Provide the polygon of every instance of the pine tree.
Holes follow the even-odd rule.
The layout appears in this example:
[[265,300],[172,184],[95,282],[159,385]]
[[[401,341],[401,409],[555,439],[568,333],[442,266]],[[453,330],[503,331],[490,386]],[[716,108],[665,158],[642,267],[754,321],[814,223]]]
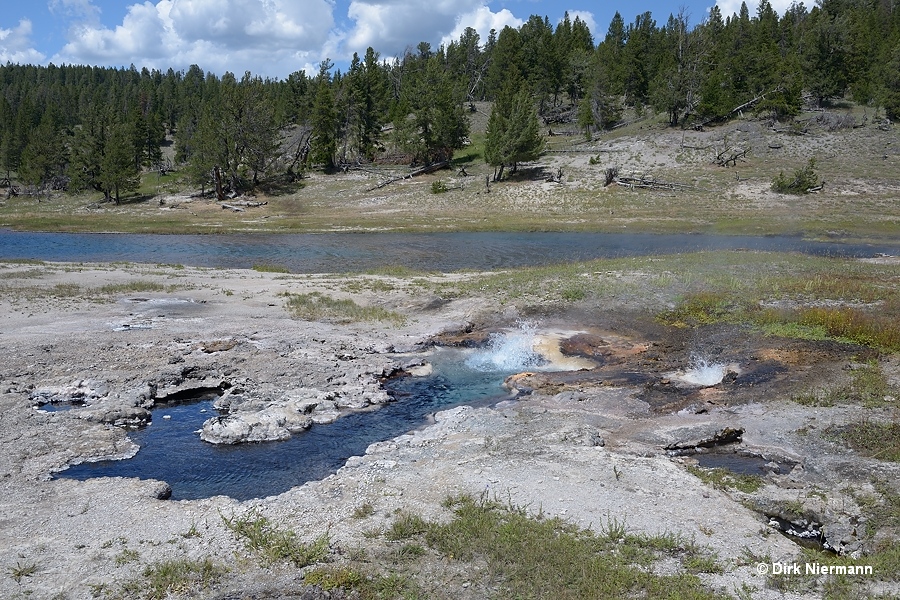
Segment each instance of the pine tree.
[[68,158],[66,150],[67,146],[64,137],[58,129],[52,111],[48,110],[44,114],[38,127],[32,131],[27,144],[22,152],[19,173],[21,179],[28,184],[40,186],[50,183],[53,179],[64,175]]
[[101,166],[106,140],[106,129],[100,122],[99,116],[95,115],[85,121],[75,129],[71,145],[71,154],[67,172],[70,179],[69,190],[73,192],[78,192],[86,189],[103,190],[100,178],[101,172]]
[[103,157],[100,164],[100,181],[106,196],[113,198],[118,206],[122,194],[138,189],[140,185],[140,172],[134,156],[134,131],[127,123],[117,123],[109,126]]
[[338,117],[334,95],[328,70],[331,62],[327,60],[322,63],[317,81],[317,90],[311,116],[312,133],[310,159],[314,163],[324,164],[326,170],[334,168],[337,151],[337,137]]
[[488,123],[485,144],[485,160],[492,166],[499,167],[494,176],[495,181],[502,179],[504,169],[509,166],[512,173],[516,171],[518,163],[537,159],[545,147],[540,132],[536,108],[526,88],[514,85],[511,81],[502,91],[495,102]]

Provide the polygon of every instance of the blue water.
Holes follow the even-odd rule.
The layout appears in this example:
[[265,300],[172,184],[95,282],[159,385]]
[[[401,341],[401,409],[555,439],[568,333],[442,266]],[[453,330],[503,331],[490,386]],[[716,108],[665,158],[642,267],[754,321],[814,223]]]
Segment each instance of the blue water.
[[160,235],[140,234],[92,234],[19,232],[0,230],[0,259],[33,259],[51,261],[96,262],[123,261],[208,267],[249,268],[257,264],[277,264],[297,273],[340,272],[360,272],[387,266],[402,266],[419,270],[447,272],[470,269],[483,270],[552,264],[598,258],[677,253],[721,249],[799,252],[808,254],[861,257],[878,253],[897,254],[900,244],[847,244],[810,241],[794,236],[732,236],[697,234],[630,234],[545,232],[523,233],[499,232],[407,234],[399,233]]
[[508,397],[507,391],[500,386],[504,378],[516,369],[482,370],[465,364],[472,354],[461,350],[439,349],[434,358],[435,371],[429,377],[406,377],[387,382],[384,386],[397,400],[376,410],[349,414],[328,425],[316,425],[286,441],[235,445],[215,445],[202,442],[196,432],[206,420],[218,414],[212,406],[213,398],[207,398],[196,402],[155,408],[151,425],[128,435],[141,449],[132,459],[79,464],[61,472],[56,476],[81,480],[94,477],[133,477],[164,480],[172,487],[172,499],[194,499],[223,494],[241,500],[277,495],[308,481],[322,479],[340,468],[350,456],[365,454],[366,447],[375,442],[388,440],[425,425],[434,412],[463,404],[488,405]]

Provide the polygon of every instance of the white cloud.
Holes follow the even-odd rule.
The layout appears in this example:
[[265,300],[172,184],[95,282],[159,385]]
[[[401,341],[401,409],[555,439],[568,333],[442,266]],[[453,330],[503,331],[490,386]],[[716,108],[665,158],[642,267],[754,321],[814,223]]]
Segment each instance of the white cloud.
[[0,28],[0,65],[8,62],[22,64],[42,64],[46,56],[34,48],[31,41],[32,25],[30,20],[22,19],[16,27],[9,29]]
[[[146,2],[129,6],[121,24],[111,28],[88,21],[71,26],[68,42],[54,59],[61,62],[118,65],[132,64],[154,68],[184,68],[192,64],[199,64],[203,69],[221,74],[229,70],[239,75],[248,70],[257,76],[282,77],[321,59],[320,54],[333,27],[333,7],[329,0],[161,0],[156,4]],[[85,0],[61,0],[65,2],[81,2]]]
[[363,53],[369,45],[384,55],[401,55],[407,47],[413,47],[422,41],[435,45],[457,28],[460,13],[464,15],[475,13],[484,6],[481,0],[352,0],[348,9],[348,16],[356,25],[344,36],[343,46],[348,54],[355,52]]
[[453,31],[442,39],[442,43],[447,44],[452,41],[458,41],[464,31],[468,27],[474,28],[479,35],[481,45],[487,41],[491,28],[499,33],[506,25],[517,29],[525,22],[515,17],[508,9],[503,9],[496,13],[492,12],[487,6],[481,6],[474,10],[460,16]]
[[51,13],[60,13],[71,19],[75,19],[84,23],[99,24],[101,11],[99,7],[95,6],[90,0],[52,0],[48,3],[48,7]]
[[596,44],[605,36],[605,31],[601,37],[593,13],[588,11],[574,10],[569,10],[568,13],[571,22],[574,22],[577,17],[589,28]]

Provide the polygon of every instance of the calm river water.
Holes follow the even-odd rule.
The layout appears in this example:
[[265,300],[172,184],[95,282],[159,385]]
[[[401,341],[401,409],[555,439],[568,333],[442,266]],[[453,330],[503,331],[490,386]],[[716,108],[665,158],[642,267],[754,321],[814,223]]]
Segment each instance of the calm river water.
[[0,230],[0,259],[34,259],[50,261],[95,262],[123,261],[208,267],[247,268],[260,264],[280,265],[295,273],[358,272],[389,266],[399,266],[428,271],[486,270],[587,260],[597,258],[679,253],[703,250],[732,249],[799,252],[808,254],[863,257],[881,253],[894,254],[900,252],[900,244],[867,245],[809,241],[795,236],[734,236],[695,234],[655,234],[540,232],[501,232],[404,234],[398,233],[258,234],[173,235],[41,233]]

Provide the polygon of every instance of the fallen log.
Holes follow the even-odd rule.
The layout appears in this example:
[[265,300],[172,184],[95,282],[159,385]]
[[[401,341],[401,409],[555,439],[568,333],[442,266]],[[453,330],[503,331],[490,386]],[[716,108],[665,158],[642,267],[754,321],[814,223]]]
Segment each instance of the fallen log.
[[[619,176],[615,176],[612,181],[619,185],[631,188],[635,188],[657,190],[665,190],[674,191],[688,189],[695,189],[694,186],[672,182],[657,181],[642,175],[641,177]],[[606,178],[609,178],[609,171]]]
[[233,211],[234,212],[245,212],[245,209],[239,206],[234,205],[225,203],[221,204],[222,209],[229,209]]
[[[228,207],[242,207],[246,208],[251,207],[258,207],[267,205],[267,202],[258,202],[252,201],[245,200],[241,201],[234,201],[227,204]],[[224,203],[223,206],[227,206]]]
[[392,178],[366,190],[370,192],[384,187],[394,182],[412,178],[419,175],[428,174],[441,169],[448,167],[451,161],[447,160],[422,167],[404,175]]

